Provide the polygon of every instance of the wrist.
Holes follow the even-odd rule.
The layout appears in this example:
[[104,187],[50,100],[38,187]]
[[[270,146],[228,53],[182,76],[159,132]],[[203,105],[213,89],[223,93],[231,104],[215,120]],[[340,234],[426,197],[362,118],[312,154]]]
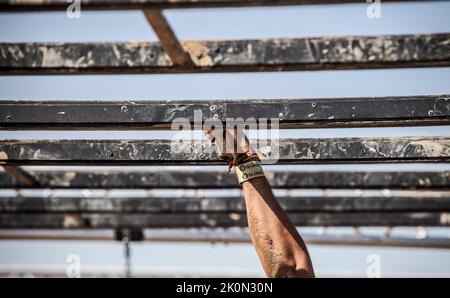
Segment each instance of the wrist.
[[249,151],[247,152],[238,154],[234,159],[233,161],[233,165],[236,166],[240,165],[252,160],[258,160],[259,162],[259,158],[258,155]]
[[235,171],[239,182],[241,184],[244,182],[251,180],[258,177],[265,177],[261,164],[259,160],[260,159],[254,159],[247,161],[239,165],[236,165]]

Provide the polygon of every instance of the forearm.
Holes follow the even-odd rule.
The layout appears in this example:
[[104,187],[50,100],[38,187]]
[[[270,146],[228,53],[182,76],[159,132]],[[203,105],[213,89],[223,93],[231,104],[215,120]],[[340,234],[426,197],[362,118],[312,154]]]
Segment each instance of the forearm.
[[243,182],[242,185],[246,207],[249,227],[251,238],[266,274],[270,277],[314,277],[314,273],[311,261],[306,247],[298,232],[286,213],[281,207],[276,199],[273,195],[271,188],[265,177],[259,177]]
[[215,143],[222,154],[228,154],[231,158],[230,169],[234,164],[239,182],[242,186],[244,195],[251,238],[266,274],[270,277],[314,277],[314,272],[306,246],[286,213],[281,207],[273,195],[271,188],[265,177],[258,158],[252,151],[245,135],[239,135],[235,129],[224,130],[206,129],[205,134],[210,141]]

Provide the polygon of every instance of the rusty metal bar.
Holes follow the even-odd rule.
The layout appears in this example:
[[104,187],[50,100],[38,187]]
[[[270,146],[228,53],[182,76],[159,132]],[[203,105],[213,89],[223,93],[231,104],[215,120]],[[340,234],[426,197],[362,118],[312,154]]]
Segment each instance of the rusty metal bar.
[[158,37],[161,44],[164,50],[170,58],[174,66],[181,66],[192,67],[196,65],[192,60],[190,54],[184,50],[181,44],[178,40],[170,25],[161,10],[153,9],[144,10],[144,14],[147,20],[151,25],[154,31]]

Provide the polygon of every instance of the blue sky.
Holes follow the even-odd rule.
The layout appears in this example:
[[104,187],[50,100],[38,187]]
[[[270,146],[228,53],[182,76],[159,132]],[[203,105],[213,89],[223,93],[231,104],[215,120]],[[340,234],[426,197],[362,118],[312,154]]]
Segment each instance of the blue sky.
[[[0,100],[13,99],[225,99],[381,96],[450,93],[450,68],[425,68],[419,69],[301,72],[269,73],[152,75],[83,76],[0,77]],[[178,10],[167,11],[166,15],[180,39],[218,39],[347,35],[404,34],[450,32],[450,1],[435,3],[425,1],[421,3],[401,4],[382,4],[382,19],[369,19],[366,15],[367,4],[265,8]],[[104,41],[157,40],[140,11],[113,12],[82,12],[80,19],[68,19],[64,12],[42,13],[0,13],[0,42],[50,41]],[[445,250],[368,248],[311,246],[312,257],[318,271],[365,275],[367,254],[380,254],[385,274],[450,274],[450,252]],[[135,245],[133,264],[141,266],[166,266],[180,270],[184,268],[245,271],[262,273],[252,246],[246,245],[168,244]],[[123,263],[121,245],[116,243],[63,243],[2,241],[0,245],[0,268],[19,263],[25,264],[65,266],[67,254],[78,253],[86,265],[119,265]],[[298,132],[298,136],[395,135],[450,135],[450,126],[436,127],[387,129],[313,130]],[[41,137],[99,137],[97,133],[35,132],[0,132],[0,138]],[[141,132],[121,132],[101,137],[151,137],[152,135]],[[416,165],[417,169],[431,166]],[[185,260],[185,254],[192,256]]]

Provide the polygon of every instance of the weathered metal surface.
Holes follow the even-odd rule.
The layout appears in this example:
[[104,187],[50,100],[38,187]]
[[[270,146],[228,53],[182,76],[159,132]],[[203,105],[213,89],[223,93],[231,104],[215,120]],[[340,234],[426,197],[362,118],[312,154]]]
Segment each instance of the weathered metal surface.
[[[0,163],[8,165],[19,164],[135,164],[223,164],[226,162],[218,155],[216,145],[210,145],[204,140],[103,140],[99,141],[93,140],[0,140]],[[273,163],[276,156],[278,164],[297,163],[322,163],[338,162],[342,163],[365,162],[445,162],[450,160],[450,137],[395,137],[387,138],[373,137],[371,138],[330,138],[308,139],[281,139],[277,141],[279,148],[279,155],[270,147],[265,145],[258,148],[258,153],[264,162]]]
[[[207,227],[211,228],[222,227],[247,227],[247,222],[245,214],[232,213],[228,214],[219,213],[201,214],[191,213],[187,214],[75,214],[0,214],[0,229],[30,229],[34,228],[41,229],[74,229],[93,228],[100,229],[141,228],[194,228]],[[396,212],[382,213],[373,212],[369,213],[341,213],[290,213],[289,216],[295,225],[300,226],[450,226],[450,213],[435,213],[423,212],[401,213]]]
[[[317,235],[306,233],[302,233],[302,237],[307,244],[324,245],[362,246],[379,247],[404,247],[425,248],[450,249],[450,240],[443,237],[429,237],[422,239],[399,237],[393,236],[385,237],[361,235]],[[87,229],[71,230],[39,230],[35,229],[7,230],[0,230],[0,240],[16,240],[41,241],[45,240],[54,241],[68,240],[75,241],[112,241],[116,240],[112,231],[106,230],[91,230]],[[237,235],[232,232],[230,236],[225,233],[196,233],[195,235],[185,234],[176,230],[166,231],[162,234],[152,230],[146,230],[143,241],[150,242],[191,243],[251,243],[251,239],[247,233]]]
[[450,34],[442,34],[382,36],[322,37],[314,38],[210,41],[190,41],[182,42],[183,47],[191,56],[196,65],[195,67],[173,66],[169,58],[158,43],[148,42],[102,43],[0,43],[0,73],[9,75],[14,74],[78,74],[101,73],[149,73],[204,72],[225,71],[229,72],[250,71],[311,70],[382,68],[450,66]]
[[[7,174],[0,171],[0,188],[30,188],[53,188],[96,189],[106,188],[111,189],[140,189],[163,188],[205,189],[216,188],[239,188],[235,175],[227,174],[223,171],[184,171],[180,172],[170,171],[149,172],[135,171],[131,172],[85,171],[28,171],[35,178],[39,185],[28,186]],[[311,172],[274,172],[266,171],[266,177],[273,188],[328,188],[343,189],[347,188],[370,189],[384,188],[399,189],[450,189],[450,171],[434,172],[405,171],[399,172],[329,172],[325,171]]]
[[17,183],[26,187],[39,187],[39,182],[31,175],[27,172],[21,168],[16,166],[8,166],[4,165],[3,168],[10,178]]
[[[0,213],[132,213],[241,213],[245,211],[245,204],[243,199],[239,197],[135,197],[84,197],[80,196],[68,197],[0,197]],[[392,212],[411,212],[415,211],[420,212],[450,211],[450,191],[426,193],[417,192],[403,196],[340,196],[310,197],[312,196],[279,197],[278,199],[283,209],[289,212]]]
[[257,120],[266,119],[269,126],[271,119],[278,119],[281,128],[380,126],[430,125],[439,125],[450,124],[450,95],[350,98],[291,99],[267,100],[234,100],[230,101],[218,100],[176,101],[60,101],[30,101],[16,100],[0,101],[0,128],[5,129],[122,129],[170,129],[174,120],[183,118],[193,124],[195,110],[202,121],[209,119],[216,119],[223,122],[230,118],[247,120],[251,118]]
[[[301,5],[326,4],[357,3],[364,3],[364,1],[358,0],[138,0],[80,0],[82,9],[88,10],[97,9],[105,10],[114,9],[150,9],[155,8],[162,9],[185,8],[224,7],[268,6]],[[66,0],[0,0],[0,11],[35,11],[58,10],[63,10],[67,9],[68,4]],[[412,2],[420,0],[383,0],[383,2]],[[428,0],[431,1],[444,1],[442,0]]]
[[191,59],[190,55],[183,48],[172,29],[164,15],[162,11],[157,9],[150,9],[144,11],[145,16],[148,21],[151,25],[161,44],[164,50],[170,58],[173,64],[177,66],[194,66],[194,63]]

